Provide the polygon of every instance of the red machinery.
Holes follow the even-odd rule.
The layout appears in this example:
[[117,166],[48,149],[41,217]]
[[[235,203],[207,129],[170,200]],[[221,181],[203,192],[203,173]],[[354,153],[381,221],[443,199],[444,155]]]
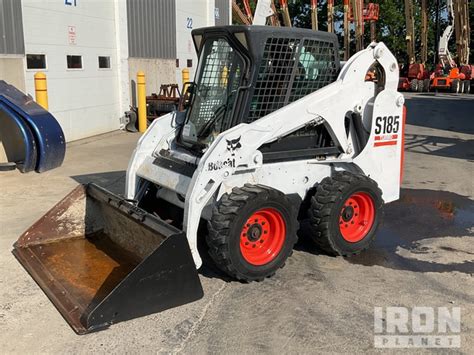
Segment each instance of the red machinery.
[[[379,19],[379,15],[380,11],[379,4],[373,3],[368,3],[364,5],[362,0],[356,0],[355,6],[362,8],[362,21],[370,21],[371,41],[375,41],[376,36],[375,29],[375,22]],[[354,4],[349,9],[349,21],[354,23]]]
[[355,30],[356,50],[358,51],[362,50],[364,46],[363,42],[364,24],[365,21],[369,21],[370,25],[371,41],[375,41],[376,39],[375,23],[379,18],[379,4],[371,3],[364,4],[364,0],[351,0],[349,8],[348,21],[355,23]]
[[399,91],[428,92],[430,88],[430,74],[423,63],[413,63],[408,66],[408,70],[401,66],[398,88]]
[[[467,0],[459,0],[455,2],[448,0],[447,3],[449,23],[439,40],[439,46],[438,55],[440,63],[433,74],[433,78],[431,86],[432,90],[448,90],[454,93],[469,93],[471,90],[471,86],[474,79],[474,66],[469,64],[469,42],[470,38],[469,17],[469,5]],[[453,59],[448,49],[448,44],[454,28],[456,32],[457,56],[457,64]]]
[[400,91],[404,91],[425,92],[429,91],[430,85],[430,75],[425,65],[427,58],[427,11],[426,0],[421,1],[422,24],[421,39],[421,63],[416,61],[415,46],[415,28],[413,2],[412,0],[405,0],[406,37],[408,61],[408,65],[401,65],[398,89]]
[[434,75],[431,87],[434,90],[448,90],[453,93],[467,93],[471,92],[472,81],[474,81],[474,65],[464,65],[460,67],[455,67],[449,68],[444,67],[440,64],[438,64],[436,69],[433,75]]

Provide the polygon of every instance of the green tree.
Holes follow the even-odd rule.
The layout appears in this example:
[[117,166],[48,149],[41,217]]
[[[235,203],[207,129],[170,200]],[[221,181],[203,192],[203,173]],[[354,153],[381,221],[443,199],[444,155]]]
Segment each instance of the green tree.
[[[379,20],[376,23],[376,27],[377,41],[382,41],[387,45],[397,58],[399,62],[407,62],[406,39],[406,26],[404,8],[405,0],[372,0],[370,1],[379,4],[380,8]],[[294,26],[304,28],[311,28],[311,23],[310,0],[289,0],[289,11]],[[437,61],[437,54],[435,51],[435,44],[438,40],[436,33],[436,1],[432,0],[428,0],[428,66]],[[416,34],[415,32],[417,59],[420,60],[419,53],[421,42],[421,0],[414,0],[414,11]],[[343,45],[343,9],[342,0],[335,2],[335,27],[341,48]],[[324,31],[327,30],[327,0],[318,0],[318,17],[319,29]],[[445,1],[441,0],[440,32],[442,33],[447,24],[446,7]],[[367,45],[370,41],[370,31],[369,24],[365,22],[365,44]],[[353,25],[351,26],[351,53],[355,53]],[[471,23],[474,23],[474,1],[470,1],[470,11]],[[455,53],[454,37],[451,42],[451,50]],[[256,0],[249,1],[253,10],[255,8]],[[471,46],[471,56],[474,60],[474,46]],[[243,10],[242,0],[237,1]],[[279,9],[279,1],[275,0],[275,4]],[[283,23],[281,13],[279,13],[281,23]],[[474,28],[472,25],[471,32]]]
[[[470,3],[470,9],[469,7],[470,13],[470,27],[471,31],[470,32],[470,36],[471,40],[474,40],[474,1],[471,0]],[[474,44],[472,43],[471,42],[470,51],[470,63],[474,63]]]

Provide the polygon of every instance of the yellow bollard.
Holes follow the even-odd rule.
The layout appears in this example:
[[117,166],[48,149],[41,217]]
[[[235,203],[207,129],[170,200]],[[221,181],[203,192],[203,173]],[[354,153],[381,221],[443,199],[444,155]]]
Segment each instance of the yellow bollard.
[[182,76],[183,90],[183,94],[185,93],[188,85],[185,85],[185,83],[190,82],[190,73],[188,68],[184,68],[182,71]]
[[139,132],[145,132],[147,128],[147,118],[146,95],[146,85],[145,76],[144,72],[140,71],[137,74],[137,86],[138,86],[137,90],[138,112],[138,126]]
[[48,102],[47,85],[46,76],[45,74],[41,72],[37,72],[34,76],[35,90],[36,102],[45,109],[48,110]]

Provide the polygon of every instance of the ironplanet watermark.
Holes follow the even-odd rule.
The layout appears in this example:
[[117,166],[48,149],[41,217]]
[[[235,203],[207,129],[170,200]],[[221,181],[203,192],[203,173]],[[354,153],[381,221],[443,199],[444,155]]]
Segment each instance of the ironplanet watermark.
[[461,311],[460,307],[415,307],[411,308],[403,307],[374,307],[374,348],[460,348],[461,344],[460,332],[461,330]]

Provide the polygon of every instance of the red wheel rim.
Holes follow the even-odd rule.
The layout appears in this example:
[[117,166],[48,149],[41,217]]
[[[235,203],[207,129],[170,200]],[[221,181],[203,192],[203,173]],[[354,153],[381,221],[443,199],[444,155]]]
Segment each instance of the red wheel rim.
[[372,227],[375,219],[375,208],[373,200],[369,194],[362,192],[357,192],[350,196],[344,203],[339,216],[339,226],[341,234],[346,241],[353,243],[358,242],[364,238],[368,234]]
[[266,264],[274,260],[282,249],[286,235],[286,228],[284,220],[280,212],[271,208],[265,208],[254,212],[248,219],[243,226],[240,236],[240,250],[243,257],[248,263],[258,266]]

